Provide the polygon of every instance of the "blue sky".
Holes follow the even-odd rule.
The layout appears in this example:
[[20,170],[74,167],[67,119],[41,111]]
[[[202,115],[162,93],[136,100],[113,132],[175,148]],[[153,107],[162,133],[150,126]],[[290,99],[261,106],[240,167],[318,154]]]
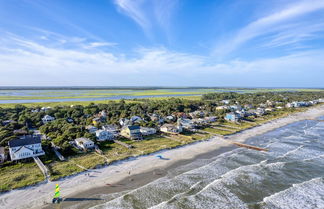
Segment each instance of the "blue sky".
[[15,86],[19,85],[38,86],[213,86],[280,87],[324,87],[324,0],[206,0],[35,0],[0,0],[0,86]]

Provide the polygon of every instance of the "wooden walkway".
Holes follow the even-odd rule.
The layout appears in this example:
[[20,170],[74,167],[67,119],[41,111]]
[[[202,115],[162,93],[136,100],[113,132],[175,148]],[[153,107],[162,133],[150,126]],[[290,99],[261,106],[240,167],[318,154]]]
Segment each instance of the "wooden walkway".
[[44,175],[46,180],[48,180],[50,176],[50,173],[48,169],[42,162],[38,157],[33,157],[33,158],[35,162],[38,166]]
[[57,150],[59,148],[52,142],[51,141],[52,148],[57,157],[62,161],[66,160],[65,159],[63,155]]

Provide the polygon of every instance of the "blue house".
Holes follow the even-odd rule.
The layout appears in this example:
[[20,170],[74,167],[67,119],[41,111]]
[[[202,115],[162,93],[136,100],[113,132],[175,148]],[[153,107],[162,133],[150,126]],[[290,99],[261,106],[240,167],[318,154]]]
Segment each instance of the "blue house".
[[227,113],[225,117],[225,120],[233,122],[236,122],[240,120],[241,118],[240,114],[239,114],[232,112],[231,113]]

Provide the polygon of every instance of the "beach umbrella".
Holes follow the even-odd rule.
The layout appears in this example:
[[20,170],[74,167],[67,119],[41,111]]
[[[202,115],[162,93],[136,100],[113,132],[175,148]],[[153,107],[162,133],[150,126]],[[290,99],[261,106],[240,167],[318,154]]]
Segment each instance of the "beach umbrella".
[[56,184],[55,193],[53,199],[53,201],[51,202],[56,203],[56,202],[59,203],[61,199],[60,196],[60,189],[58,184]]

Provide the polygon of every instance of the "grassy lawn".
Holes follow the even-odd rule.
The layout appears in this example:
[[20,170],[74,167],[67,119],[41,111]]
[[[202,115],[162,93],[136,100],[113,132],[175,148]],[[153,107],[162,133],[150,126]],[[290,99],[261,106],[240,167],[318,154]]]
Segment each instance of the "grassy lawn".
[[44,176],[41,172],[36,163],[32,162],[28,163],[19,163],[2,167],[2,169],[0,166],[0,192],[1,192],[17,188],[35,184],[44,180]]

